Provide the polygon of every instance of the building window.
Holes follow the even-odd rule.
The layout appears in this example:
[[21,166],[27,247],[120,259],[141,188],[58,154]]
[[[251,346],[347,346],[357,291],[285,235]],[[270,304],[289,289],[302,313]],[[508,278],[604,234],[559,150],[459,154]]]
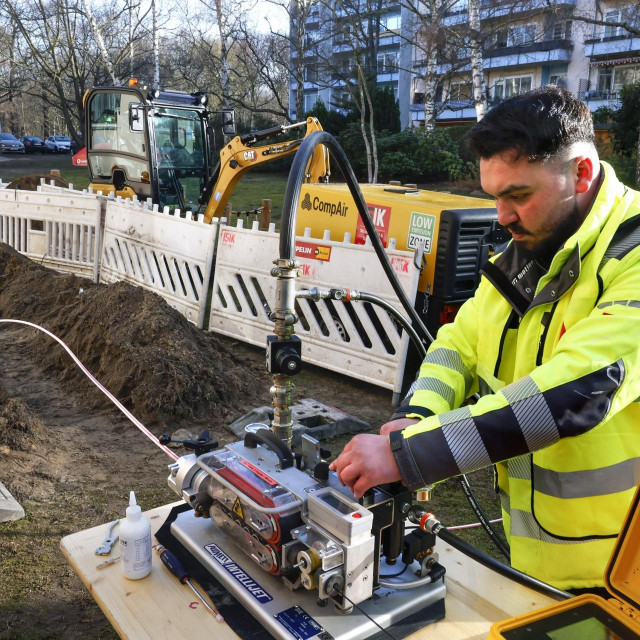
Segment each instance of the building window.
[[640,82],[640,64],[628,65],[623,66],[602,68],[599,70],[597,88],[598,92],[614,98],[624,85]]
[[449,91],[449,101],[466,101],[471,100],[472,96],[472,87],[470,82],[466,82],[454,82],[450,84]]
[[508,29],[498,29],[495,34],[494,44],[496,48],[503,48],[508,46]]
[[496,83],[494,89],[494,97],[498,99],[503,99],[529,91],[532,87],[532,76],[524,76],[522,77],[513,77],[504,79]]
[[377,57],[377,74],[394,73],[398,71],[397,62],[397,52],[387,52],[383,53],[379,53]]
[[339,31],[334,37],[334,44],[342,44],[349,43],[350,39],[350,35],[351,31],[350,32],[351,25],[347,23],[339,26]]
[[527,25],[521,25],[514,27],[508,29],[508,42],[509,46],[517,46],[530,44],[536,41],[536,24],[529,24]]
[[[612,24],[605,26],[604,31],[604,37],[607,38],[619,36],[621,31],[621,28]],[[615,23],[620,22],[620,11],[616,9],[605,12],[605,22]]]
[[566,21],[560,21],[555,23],[553,27],[552,36],[553,40],[565,39],[569,39],[571,37],[571,33],[572,23],[570,19]]
[[381,30],[393,31],[401,29],[401,17],[398,13],[398,15],[390,15],[382,17],[381,22]]
[[548,84],[553,85],[566,89],[567,87],[567,74],[553,74],[550,75]]
[[613,86],[613,69],[611,68],[599,69],[598,80],[598,85],[597,83],[598,92],[607,93],[611,91]]
[[310,65],[305,67],[305,81],[308,82],[314,82],[314,83],[318,81],[318,68],[314,65]]
[[304,98],[304,111],[307,112],[312,110],[316,102],[319,98],[319,94],[317,90],[309,93],[305,93]]

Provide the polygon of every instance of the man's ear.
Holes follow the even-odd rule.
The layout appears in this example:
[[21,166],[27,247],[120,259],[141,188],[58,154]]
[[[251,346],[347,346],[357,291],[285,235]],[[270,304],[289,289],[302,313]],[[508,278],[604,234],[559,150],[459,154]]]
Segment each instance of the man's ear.
[[575,159],[575,172],[576,186],[575,184],[576,193],[584,193],[588,192],[595,178],[593,158],[587,156],[581,156]]

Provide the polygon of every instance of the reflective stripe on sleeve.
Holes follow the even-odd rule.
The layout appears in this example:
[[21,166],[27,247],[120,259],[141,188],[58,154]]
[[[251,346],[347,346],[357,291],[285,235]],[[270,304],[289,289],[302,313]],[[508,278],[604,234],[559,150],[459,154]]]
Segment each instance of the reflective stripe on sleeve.
[[450,408],[453,406],[455,401],[455,390],[439,379],[431,377],[422,377],[415,380],[406,396],[410,396],[417,391],[430,391],[437,394],[443,398]]
[[483,467],[491,464],[491,459],[476,426],[469,407],[462,408],[443,414],[439,418],[444,436],[457,465],[461,471]]
[[465,381],[465,396],[471,387],[473,381],[473,377],[463,362],[459,354],[453,350],[441,348],[437,348],[428,353],[423,362],[426,363],[440,365],[455,371],[461,374]]

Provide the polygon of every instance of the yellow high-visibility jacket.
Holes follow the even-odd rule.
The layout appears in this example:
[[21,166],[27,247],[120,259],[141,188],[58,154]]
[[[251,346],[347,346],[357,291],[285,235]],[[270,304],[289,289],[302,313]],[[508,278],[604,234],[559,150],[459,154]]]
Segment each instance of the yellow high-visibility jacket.
[[[391,447],[405,484],[413,489],[495,463],[506,532],[511,548],[512,566],[562,589],[601,586],[606,563],[640,477],[640,194],[619,183],[611,166],[602,162],[603,178],[598,194],[581,227],[554,256],[548,271],[538,279],[534,263],[520,257],[514,243],[483,268],[483,277],[475,296],[464,304],[454,322],[441,328],[399,413],[424,419],[409,428],[390,434]],[[460,406],[477,391],[482,397],[473,405]]]

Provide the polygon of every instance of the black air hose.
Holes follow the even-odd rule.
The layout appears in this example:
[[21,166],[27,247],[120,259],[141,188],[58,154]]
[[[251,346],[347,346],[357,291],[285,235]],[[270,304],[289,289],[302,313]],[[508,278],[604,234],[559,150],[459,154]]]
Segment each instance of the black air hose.
[[537,591],[557,598],[566,599],[573,597],[572,595],[502,563],[474,547],[470,544],[460,538],[445,527],[441,527],[437,533],[440,538],[454,548],[485,566],[506,577]]
[[302,185],[307,175],[307,167],[317,145],[323,145],[329,150],[341,170],[378,258],[393,289],[415,328],[426,342],[433,342],[433,338],[422,321],[400,284],[381,242],[361,192],[356,178],[344,151],[332,135],[324,131],[310,133],[302,142],[293,160],[285,192],[281,222],[280,243],[280,259],[295,260],[296,219]]

